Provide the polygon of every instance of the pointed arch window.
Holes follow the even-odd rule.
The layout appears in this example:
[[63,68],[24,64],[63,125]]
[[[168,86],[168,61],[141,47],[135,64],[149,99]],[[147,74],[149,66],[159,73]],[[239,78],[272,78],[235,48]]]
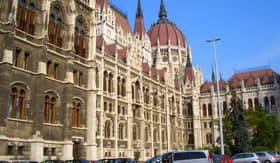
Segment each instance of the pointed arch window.
[[269,101],[268,97],[265,97],[264,100],[264,104],[266,109],[269,109]]
[[259,100],[260,99],[256,98],[254,100],[254,105],[257,106],[259,105]]
[[212,109],[211,104],[208,104],[208,115],[211,116],[212,116]]
[[55,118],[56,102],[56,98],[52,97],[51,97],[47,95],[45,98],[45,123],[49,123],[54,124],[55,122]]
[[193,114],[193,108],[191,103],[188,103],[188,116],[192,116]]
[[74,46],[76,54],[82,57],[85,57],[85,34],[83,30],[83,27],[84,25],[81,20],[78,19],[76,22],[75,27],[75,31]]
[[124,127],[123,123],[120,123],[119,126],[119,139],[122,140],[124,139]]
[[111,137],[111,124],[109,120],[108,119],[105,123],[105,138],[107,138],[107,139]]
[[23,90],[22,89],[19,93],[18,90],[16,88],[12,88],[9,101],[9,115],[7,115],[11,118],[22,119],[24,118],[24,114],[25,98],[25,91]]
[[203,104],[203,116],[206,117],[207,115],[207,113],[206,104]]
[[80,102],[75,101],[73,102],[72,115],[72,127],[80,127],[80,120],[81,110],[81,106]]
[[149,139],[149,128],[147,126],[145,129],[145,141],[148,141]]
[[17,20],[17,28],[30,34],[34,35],[35,27],[35,12],[34,10],[35,8],[33,3],[27,4],[25,0],[18,0]]
[[253,106],[252,99],[248,99],[248,109],[252,108]]
[[62,14],[61,10],[57,7],[56,6],[51,8],[51,13],[49,19],[49,23],[48,32],[49,42],[59,47],[62,47],[62,39],[61,35],[62,31]]
[[122,96],[125,97],[126,95],[126,80],[124,79],[122,79]]
[[137,129],[135,125],[133,127],[133,140],[136,140],[137,138]]
[[271,105],[273,108],[276,104],[275,101],[275,97],[273,96],[272,95],[270,99],[271,103]]

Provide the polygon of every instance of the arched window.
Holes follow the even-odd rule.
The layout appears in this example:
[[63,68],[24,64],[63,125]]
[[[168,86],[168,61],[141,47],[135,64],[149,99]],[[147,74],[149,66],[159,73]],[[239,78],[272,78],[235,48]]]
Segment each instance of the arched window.
[[273,96],[272,95],[270,99],[272,100],[270,100],[271,104],[271,107],[275,106],[275,97]]
[[223,115],[227,113],[227,102],[225,100],[223,103]]
[[62,30],[62,15],[61,10],[57,7],[52,7],[49,19],[49,23],[48,32],[49,42],[58,46],[58,47],[62,47],[62,40],[61,36]]
[[85,57],[85,34],[83,30],[83,27],[84,25],[81,20],[78,19],[76,22],[75,27],[75,32],[74,45],[76,53],[77,54],[83,57]]
[[148,141],[149,137],[149,128],[147,126],[145,129],[145,141]]
[[268,109],[269,107],[269,101],[268,97],[265,97],[264,100],[265,108]]
[[7,115],[11,118],[23,119],[24,117],[24,109],[25,103],[24,105],[25,99],[25,91],[23,90],[21,90],[19,94],[16,88],[12,88],[9,101],[9,115]]
[[188,144],[194,144],[194,135],[193,134],[189,134]]
[[206,135],[206,144],[212,144],[212,135],[210,133]]
[[156,107],[158,103],[157,96],[157,91],[154,92],[153,101],[155,107]]
[[126,80],[124,79],[122,79],[122,96],[125,97],[126,95]]
[[17,28],[28,33],[33,35],[35,30],[35,17],[34,6],[31,2],[28,6],[27,3],[26,4],[25,0],[18,0],[18,4],[17,19]]
[[120,140],[124,139],[124,127],[123,123],[120,123],[119,126],[119,139],[122,139]]
[[56,103],[56,99],[54,97],[46,96],[45,99],[45,123],[49,123],[54,124],[55,122],[55,115]]
[[113,75],[111,72],[109,75],[109,81],[108,88],[108,92],[111,93],[113,92]]
[[133,127],[133,140],[136,140],[137,138],[137,129],[135,124]]
[[165,132],[166,131],[162,130],[162,134],[161,137],[162,135],[162,140],[160,141],[165,142],[166,141],[165,138],[166,134],[165,136]]
[[157,142],[158,141],[157,137],[158,139],[158,134],[156,129],[154,129],[153,138],[154,138],[154,142]]
[[80,120],[81,104],[78,102],[74,101],[73,103],[72,114],[72,127],[80,127]]
[[107,138],[107,139],[111,137],[111,124],[109,120],[108,119],[105,123],[105,138]]
[[132,98],[133,100],[135,96],[134,91],[134,86],[132,84],[131,88],[132,94]]
[[253,107],[252,100],[253,99],[248,99],[248,109],[252,108]]
[[107,91],[107,85],[108,75],[107,71],[104,72],[103,83],[103,90],[106,91]]
[[119,76],[117,79],[117,95],[120,95],[121,93],[120,88],[121,90],[121,81],[120,83],[121,80]]
[[212,109],[211,104],[208,104],[208,115],[211,116],[212,116]]
[[259,99],[258,98],[254,98],[254,105],[257,106],[259,105]]
[[193,112],[192,103],[188,103],[188,116],[193,116]]
[[207,115],[207,113],[206,104],[203,104],[203,116],[206,117]]
[[96,70],[96,88],[99,88],[99,71],[97,67]]

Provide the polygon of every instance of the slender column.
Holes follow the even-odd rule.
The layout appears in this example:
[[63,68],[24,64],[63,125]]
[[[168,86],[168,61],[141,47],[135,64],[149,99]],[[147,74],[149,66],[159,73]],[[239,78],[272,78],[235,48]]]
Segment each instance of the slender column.
[[87,152],[86,156],[87,160],[95,160],[97,159],[96,150],[96,109],[96,93],[95,88],[96,90],[95,75],[96,74],[95,71],[96,71],[95,67],[91,67],[88,71],[88,90],[89,88],[87,99],[87,129],[88,127],[87,136]]

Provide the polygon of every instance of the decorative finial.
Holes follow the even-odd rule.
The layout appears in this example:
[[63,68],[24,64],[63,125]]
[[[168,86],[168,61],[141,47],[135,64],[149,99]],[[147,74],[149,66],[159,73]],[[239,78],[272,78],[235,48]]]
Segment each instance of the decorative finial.
[[188,51],[187,56],[186,67],[192,67],[192,65],[189,52]]
[[212,66],[212,81],[215,81],[215,75],[213,65]]
[[165,6],[163,0],[161,0],[161,3],[159,15],[160,20],[165,20],[167,17],[167,13],[165,9]]
[[143,17],[143,13],[142,12],[140,0],[138,0],[138,5],[137,10],[136,17]]

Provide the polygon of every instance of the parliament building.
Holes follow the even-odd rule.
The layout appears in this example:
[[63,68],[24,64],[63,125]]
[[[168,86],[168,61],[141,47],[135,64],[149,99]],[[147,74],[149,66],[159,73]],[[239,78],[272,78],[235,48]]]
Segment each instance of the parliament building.
[[[212,81],[204,81],[201,68],[193,67],[191,47],[181,30],[173,23],[168,20],[167,14],[168,8],[162,0],[159,7],[158,20],[146,31],[140,0],[138,0],[134,30],[130,27],[127,16],[119,9],[107,0],[0,0],[0,137],[0,160],[31,160],[35,161],[52,160],[68,160],[79,159],[96,160],[106,158],[127,157],[134,158],[138,157],[143,161],[156,155],[170,151],[208,148],[220,145],[217,141],[219,134],[218,126],[215,122],[218,118],[217,97],[214,74]],[[230,108],[231,96],[229,82],[236,90],[237,94],[247,110],[261,104],[279,117],[280,113],[280,79],[278,74],[271,69],[265,69],[236,73],[227,81],[220,79],[219,83],[221,94],[221,104],[223,113]]]

